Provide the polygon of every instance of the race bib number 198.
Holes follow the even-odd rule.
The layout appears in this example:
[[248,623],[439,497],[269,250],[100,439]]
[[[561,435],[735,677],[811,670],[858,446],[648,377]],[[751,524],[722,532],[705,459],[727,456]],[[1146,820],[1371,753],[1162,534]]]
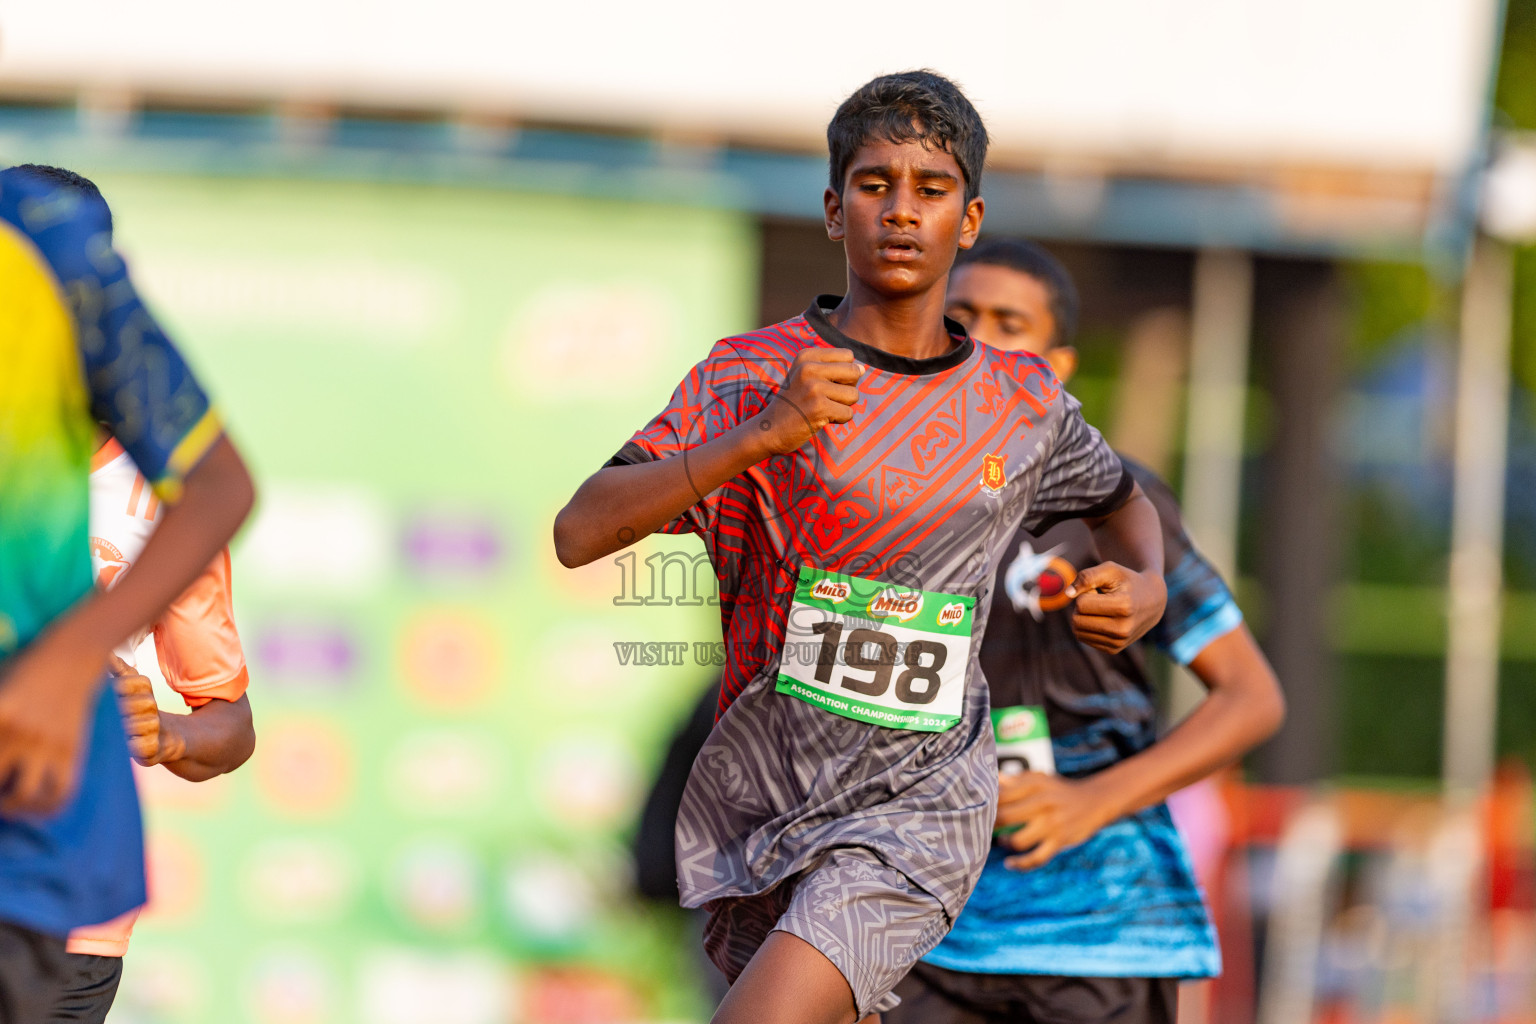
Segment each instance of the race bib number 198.
[[960,722],[971,647],[975,598],[912,589],[803,566],[788,619],[776,690],[846,718],[891,728],[933,732],[945,731]]

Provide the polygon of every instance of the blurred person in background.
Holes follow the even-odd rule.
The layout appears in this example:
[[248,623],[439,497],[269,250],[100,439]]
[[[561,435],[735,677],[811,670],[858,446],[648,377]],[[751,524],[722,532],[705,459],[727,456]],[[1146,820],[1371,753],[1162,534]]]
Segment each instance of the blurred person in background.
[[[632,847],[637,892],[644,898],[677,909],[680,900],[675,853],[675,837],[678,814],[689,774],[698,755],[713,728],[719,697],[721,681],[717,676],[706,686],[687,718],[678,727],[669,742],[656,778],[643,806]],[[700,979],[707,994],[716,1005],[724,998],[728,983],[718,968],[703,955],[701,946],[695,945]],[[700,938],[707,915],[701,910],[686,911],[695,936]]]
[[[233,617],[230,556],[227,546],[154,623],[141,627],[115,649],[109,660],[131,756],[143,766],[160,765],[187,781],[199,782],[239,768],[255,750],[255,732],[247,695],[248,671]],[[133,567],[167,510],[107,423],[97,426],[90,476],[90,548],[97,587],[110,590]],[[47,1021],[101,1024],[114,1001],[138,907],[112,921],[72,931],[67,946],[70,979]],[[141,645],[152,632],[163,677],[191,710],[187,715],[170,714],[159,710],[149,678],[134,665]],[[93,181],[63,168],[29,164],[16,169],[82,194],[106,207],[110,230],[111,212]]]
[[[1092,534],[1080,521],[1066,521],[1037,536],[1021,528],[1000,573],[980,656],[997,724],[1000,773],[996,839],[980,882],[948,936],[896,988],[903,1002],[885,1017],[886,1024],[1174,1024],[1178,979],[1214,976],[1221,965],[1214,931],[1164,798],[1234,761],[1279,729],[1284,699],[1270,665],[1249,632],[1225,583],[1190,543],[1173,493],[1147,469],[1126,458],[1125,465],[1159,510],[1168,596],[1165,615],[1141,643],[1114,654],[1082,645],[1072,631],[1067,589],[1079,566],[1101,562]],[[960,256],[950,279],[947,312],[984,345],[1042,353],[1064,383],[1077,369],[1078,294],[1066,269],[1044,249],[1030,242],[989,238]],[[1161,740],[1157,739],[1155,693],[1146,665],[1147,643],[1190,668],[1210,692],[1193,713]]]
[[[243,522],[255,498],[250,477],[196,378],[141,304],[111,243],[110,215],[99,199],[14,167],[0,174],[0,1022],[30,1024],[46,1019],[71,977],[65,938],[71,930],[126,914],[145,900],[142,832],[122,720],[106,669],[111,650],[157,616],[207,568]],[[106,423],[167,509],[160,528],[144,547],[134,572],[109,591],[94,590],[89,541],[89,469],[97,423]]]

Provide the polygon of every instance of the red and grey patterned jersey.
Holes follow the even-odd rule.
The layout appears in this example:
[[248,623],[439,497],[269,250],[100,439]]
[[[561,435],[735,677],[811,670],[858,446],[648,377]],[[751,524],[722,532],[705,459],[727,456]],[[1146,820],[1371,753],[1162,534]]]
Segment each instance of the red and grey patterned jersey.
[[[950,321],[957,347],[936,359],[912,360],[855,342],[833,327],[824,312],[840,300],[824,296],[799,318],[722,341],[688,374],[665,409],[622,448],[614,460],[627,464],[678,456],[753,417],[770,402],[798,352],[807,347],[847,347],[868,369],[859,383],[861,398],[850,423],[830,425],[794,453],[768,458],[712,492],[665,529],[701,534],[719,580],[726,658],[717,726],[694,766],[678,820],[679,881],[685,905],[760,892],[806,867],[832,846],[868,846],[957,914],[979,873],[989,842],[996,791],[986,686],[976,662],[997,566],[1020,524],[1038,532],[1065,518],[1107,514],[1125,501],[1133,486],[1119,459],[1082,415],[1042,358],[977,345]],[[962,722],[943,733],[912,732],[852,721],[774,691],[786,621],[802,565],[977,600]]]

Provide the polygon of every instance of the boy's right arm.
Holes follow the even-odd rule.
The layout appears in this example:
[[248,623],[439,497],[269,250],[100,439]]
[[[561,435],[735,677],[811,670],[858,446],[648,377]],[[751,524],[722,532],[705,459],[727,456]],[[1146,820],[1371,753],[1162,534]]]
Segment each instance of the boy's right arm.
[[564,566],[575,568],[622,549],[657,531],[725,483],[772,455],[794,452],[828,424],[849,422],[858,399],[857,383],[863,371],[848,349],[806,348],[797,355],[777,392],[763,411],[718,436],[672,456],[638,464],[607,466],[586,480],[554,520],[554,541],[557,555]]

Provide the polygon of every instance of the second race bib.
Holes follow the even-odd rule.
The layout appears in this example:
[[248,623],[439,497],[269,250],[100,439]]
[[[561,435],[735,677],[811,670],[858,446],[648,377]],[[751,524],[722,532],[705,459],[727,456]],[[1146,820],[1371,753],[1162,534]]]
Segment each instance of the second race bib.
[[1045,708],[1038,706],[1014,706],[992,709],[991,714],[996,742],[996,755],[999,773],[1008,775],[1032,772],[1055,775],[1056,771],[1052,744],[1049,732]]
[[919,590],[803,566],[788,619],[776,690],[846,718],[890,728],[934,732],[946,731],[960,721],[972,640],[975,598]]

